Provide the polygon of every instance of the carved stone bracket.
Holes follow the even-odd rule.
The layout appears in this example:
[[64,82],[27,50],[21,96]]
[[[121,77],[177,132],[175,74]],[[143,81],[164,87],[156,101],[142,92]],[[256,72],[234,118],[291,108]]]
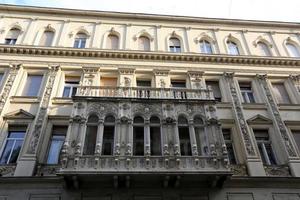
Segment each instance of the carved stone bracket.
[[2,112],[6,102],[7,102],[8,97],[12,87],[15,79],[19,70],[21,65],[19,64],[12,64],[14,65],[10,65],[10,67],[7,80],[5,84],[1,94],[0,97],[0,116]]
[[233,176],[248,176],[247,169],[245,165],[232,165],[230,166],[232,173],[233,171]]
[[289,167],[287,166],[266,166],[264,167],[266,172],[267,176],[273,176],[286,177],[290,177],[291,175],[289,169]]
[[250,156],[255,156],[257,155],[254,149],[253,143],[252,143],[250,135],[250,131],[244,116],[243,108],[240,99],[238,98],[238,94],[235,86],[233,76],[234,78],[234,73],[224,73],[224,75],[226,79],[230,89],[230,93],[233,101],[233,111],[239,130],[242,134],[243,139],[245,144],[246,149],[246,153]]
[[35,154],[36,152],[38,143],[42,129],[43,123],[45,120],[47,116],[47,109],[49,104],[52,91],[56,75],[59,68],[59,66],[51,66],[47,74],[48,78],[45,89],[45,91],[42,98],[40,108],[36,116],[35,123],[32,133],[28,150],[27,149],[27,153],[31,154]]
[[297,157],[296,151],[293,146],[288,135],[288,132],[286,127],[280,115],[279,108],[278,110],[277,104],[274,99],[271,92],[270,88],[269,88],[266,75],[257,75],[258,82],[259,82],[261,86],[264,91],[269,112],[271,115],[273,119],[274,125],[274,127],[278,129],[283,140],[289,157]]

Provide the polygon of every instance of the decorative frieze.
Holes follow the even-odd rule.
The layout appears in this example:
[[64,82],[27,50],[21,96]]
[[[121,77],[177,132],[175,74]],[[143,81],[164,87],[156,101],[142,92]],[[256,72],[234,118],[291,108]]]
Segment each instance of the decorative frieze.
[[277,104],[274,98],[273,98],[271,90],[268,85],[267,79],[267,75],[258,75],[256,76],[265,94],[266,100],[266,101],[270,115],[272,116],[275,129],[276,130],[277,129],[280,133],[281,136],[283,140],[284,145],[287,151],[289,157],[297,157],[296,151],[292,144],[292,142],[289,137],[288,134],[287,128],[284,123],[280,115],[279,108],[278,110]]
[[37,149],[38,142],[42,131],[43,124],[46,119],[48,106],[50,102],[50,99],[54,83],[59,66],[51,66],[48,72],[47,77],[47,81],[45,89],[41,102],[40,107],[35,119],[34,126],[31,137],[29,147],[27,151],[27,153],[31,154],[35,154]]
[[245,118],[244,115],[242,104],[238,96],[238,93],[235,86],[233,77],[234,75],[234,73],[224,73],[224,75],[226,79],[229,86],[231,96],[233,104],[233,111],[240,133],[242,134],[243,140],[245,144],[246,152],[248,156],[255,156],[257,155],[254,148],[250,135],[250,131]]
[[6,82],[3,88],[2,92],[0,96],[0,116],[1,114],[9,96],[9,94],[13,85],[15,79],[19,70],[21,65],[19,64],[13,64],[9,66],[11,67],[10,68],[8,73],[8,77]]
[[266,166],[264,167],[266,172],[267,176],[273,176],[286,177],[290,177],[291,175],[289,169],[289,167],[287,166],[275,165],[277,166]]

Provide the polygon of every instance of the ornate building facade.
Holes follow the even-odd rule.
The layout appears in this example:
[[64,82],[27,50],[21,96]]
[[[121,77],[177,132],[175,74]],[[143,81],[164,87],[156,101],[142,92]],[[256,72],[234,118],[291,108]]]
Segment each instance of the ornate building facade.
[[294,23],[215,19],[187,17],[121,13],[1,5],[0,34],[0,200],[43,200],[99,200],[270,200],[300,200],[300,78],[300,24]]

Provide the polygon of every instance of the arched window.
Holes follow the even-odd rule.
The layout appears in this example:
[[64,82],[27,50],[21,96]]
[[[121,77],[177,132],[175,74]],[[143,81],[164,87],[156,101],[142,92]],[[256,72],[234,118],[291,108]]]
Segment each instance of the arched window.
[[134,118],[133,123],[133,155],[140,156],[144,155],[144,119],[142,117],[138,116]]
[[193,120],[194,124],[194,129],[196,140],[197,145],[198,155],[203,155],[207,154],[207,149],[206,140],[207,140],[205,135],[204,132],[204,123],[201,117],[199,116],[195,116]]
[[228,53],[231,55],[240,55],[240,52],[238,46],[235,42],[228,40],[227,43],[228,49]]
[[293,44],[289,43],[286,43],[286,46],[291,57],[300,57],[300,53],[298,48]]
[[113,155],[114,140],[115,130],[115,117],[110,115],[106,117],[105,118],[104,123],[102,148],[102,155]]
[[119,49],[119,38],[118,36],[113,34],[109,34],[107,37],[106,46],[107,49]]
[[15,45],[19,36],[21,32],[21,30],[17,28],[12,28],[8,33],[5,39],[5,44],[10,45]]
[[158,117],[154,116],[153,115],[150,119],[150,143],[151,155],[161,155],[161,134],[160,119]]
[[210,54],[214,53],[213,52],[212,48],[211,43],[206,40],[200,40],[200,49],[201,53]]
[[98,122],[99,121],[98,116],[94,115],[90,115],[92,116],[89,116],[87,123],[85,139],[83,154],[86,155],[93,155],[95,152],[96,142],[97,138]]
[[150,51],[150,41],[148,37],[144,36],[140,36],[138,39],[138,50],[146,51]]
[[270,56],[272,55],[270,49],[267,44],[266,44],[263,42],[259,42],[258,41],[257,46],[262,56]]
[[180,40],[178,38],[172,37],[169,39],[169,48],[170,52],[179,53],[181,52],[181,47]]
[[192,154],[191,147],[190,136],[188,124],[188,120],[183,116],[179,116],[178,119],[178,129],[180,144],[180,151],[182,156],[191,156]]
[[85,33],[77,33],[75,37],[74,46],[74,48],[85,48],[86,44],[87,36]]
[[46,46],[48,47],[52,45],[53,40],[54,36],[54,32],[49,30],[48,30],[44,31],[44,32],[40,40],[39,45],[42,46]]

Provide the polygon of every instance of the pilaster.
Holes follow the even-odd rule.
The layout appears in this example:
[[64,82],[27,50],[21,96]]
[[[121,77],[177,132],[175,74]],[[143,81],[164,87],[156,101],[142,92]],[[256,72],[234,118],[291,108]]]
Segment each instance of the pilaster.
[[276,135],[277,135],[282,138],[279,141],[278,145],[281,145],[284,150],[283,153],[285,154],[286,160],[289,163],[291,172],[293,176],[300,177],[300,164],[299,155],[297,155],[297,153],[296,149],[293,145],[290,134],[281,117],[279,109],[270,89],[266,75],[257,75],[257,80],[260,84],[261,90],[264,94],[265,100],[266,105],[267,103],[268,112],[272,118],[274,130]]
[[41,97],[41,102],[31,129],[24,143],[24,148],[20,158],[15,172],[15,176],[31,176],[34,172],[36,162],[36,158],[39,151],[37,150],[40,148],[39,143],[41,137],[42,139],[42,133],[46,126],[47,120],[48,109],[50,102],[52,92],[57,72],[60,68],[57,66],[50,66],[47,75],[47,79],[46,86],[43,93]]
[[27,31],[24,37],[24,39],[23,44],[28,45],[32,45],[33,43],[33,38],[36,34],[35,35],[36,29],[38,18],[33,18],[31,21]]
[[64,21],[64,22],[61,29],[60,34],[58,38],[60,38],[57,41],[57,46],[62,47],[67,46],[66,42],[66,38],[69,37],[68,35],[70,24],[70,20],[68,20]]
[[101,37],[100,37],[101,35],[100,34],[101,22],[96,22],[94,26],[95,26],[94,29],[94,31],[91,42],[91,47],[94,48],[99,48],[100,46],[100,41]]
[[266,175],[262,164],[261,160],[260,160],[252,138],[250,129],[246,121],[241,101],[238,94],[234,80],[234,73],[224,73],[224,77],[227,82],[228,90],[226,91],[230,91],[231,100],[232,104],[232,110],[234,118],[236,122],[236,126],[242,143],[244,144],[242,149],[245,154],[245,158],[250,176],[264,176]]

